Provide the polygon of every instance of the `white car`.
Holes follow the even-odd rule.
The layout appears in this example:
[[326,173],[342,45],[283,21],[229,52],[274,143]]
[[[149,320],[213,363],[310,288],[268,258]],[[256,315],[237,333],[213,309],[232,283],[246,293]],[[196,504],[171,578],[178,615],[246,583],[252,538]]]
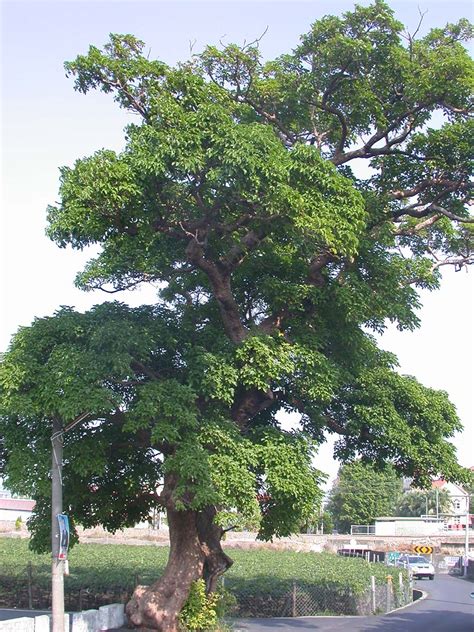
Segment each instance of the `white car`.
[[414,578],[420,578],[427,577],[431,580],[434,580],[434,576],[435,572],[433,564],[429,560],[422,556],[408,555],[402,555],[398,560],[397,565],[408,569]]

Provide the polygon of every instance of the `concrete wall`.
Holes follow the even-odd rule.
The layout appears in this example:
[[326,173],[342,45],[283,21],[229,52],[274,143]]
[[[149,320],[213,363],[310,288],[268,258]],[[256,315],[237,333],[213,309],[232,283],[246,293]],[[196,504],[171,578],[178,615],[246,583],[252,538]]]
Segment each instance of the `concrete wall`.
[[[100,608],[97,610],[91,610],[75,613],[65,615],[65,630],[72,632],[100,632],[120,627],[125,624],[124,604],[111,604]],[[0,632],[50,632],[51,628],[51,615],[39,615],[41,616],[21,617],[4,621],[0,621]]]

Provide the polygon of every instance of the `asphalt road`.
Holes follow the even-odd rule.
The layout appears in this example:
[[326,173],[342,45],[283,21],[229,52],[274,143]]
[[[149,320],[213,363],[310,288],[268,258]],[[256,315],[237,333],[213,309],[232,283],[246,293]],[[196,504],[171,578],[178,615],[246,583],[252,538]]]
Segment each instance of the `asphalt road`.
[[428,593],[427,597],[407,607],[383,616],[359,617],[307,617],[295,619],[282,618],[278,619],[253,619],[239,620],[235,622],[235,632],[268,632],[272,629],[276,632],[339,632],[343,631],[360,632],[474,632],[474,599],[469,596],[474,589],[474,584],[461,578],[445,575],[437,575],[434,581],[422,580],[415,581],[415,587]]

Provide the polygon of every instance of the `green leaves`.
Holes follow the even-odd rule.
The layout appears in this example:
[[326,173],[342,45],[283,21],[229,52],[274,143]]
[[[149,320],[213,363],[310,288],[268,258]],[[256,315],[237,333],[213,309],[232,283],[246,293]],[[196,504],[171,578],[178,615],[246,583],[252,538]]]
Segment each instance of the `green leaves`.
[[331,491],[328,503],[326,507],[332,516],[338,529],[345,533],[350,533],[351,524],[372,524],[377,516],[394,515],[397,504],[401,497],[402,483],[394,468],[389,466],[379,471],[369,464],[365,464],[360,461],[356,461],[340,467],[337,480]]
[[151,433],[151,441],[159,443],[163,442],[178,443],[184,435],[196,429],[197,423],[196,395],[189,386],[181,384],[173,379],[166,379],[158,382],[154,381],[143,384],[138,390],[136,399],[130,409],[124,429],[128,431],[135,432],[143,428],[149,428]]
[[466,481],[466,472],[456,463],[454,446],[445,440],[461,428],[454,406],[449,401],[446,393],[424,387],[412,377],[402,376],[386,368],[375,368],[362,373],[355,384],[345,386],[343,398],[334,402],[331,413],[349,432],[338,441],[336,453],[340,459],[354,458],[359,453],[365,462],[374,462],[380,465],[387,461],[394,463],[399,471],[414,478],[415,483],[423,486],[442,472],[460,482]]

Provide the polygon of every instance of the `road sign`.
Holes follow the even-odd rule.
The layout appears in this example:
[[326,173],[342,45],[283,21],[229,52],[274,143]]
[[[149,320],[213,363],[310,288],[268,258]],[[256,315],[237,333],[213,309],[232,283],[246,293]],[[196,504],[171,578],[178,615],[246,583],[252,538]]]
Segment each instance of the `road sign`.
[[413,551],[416,553],[421,554],[431,554],[433,551],[433,547],[429,546],[419,545],[417,545],[413,547]]

